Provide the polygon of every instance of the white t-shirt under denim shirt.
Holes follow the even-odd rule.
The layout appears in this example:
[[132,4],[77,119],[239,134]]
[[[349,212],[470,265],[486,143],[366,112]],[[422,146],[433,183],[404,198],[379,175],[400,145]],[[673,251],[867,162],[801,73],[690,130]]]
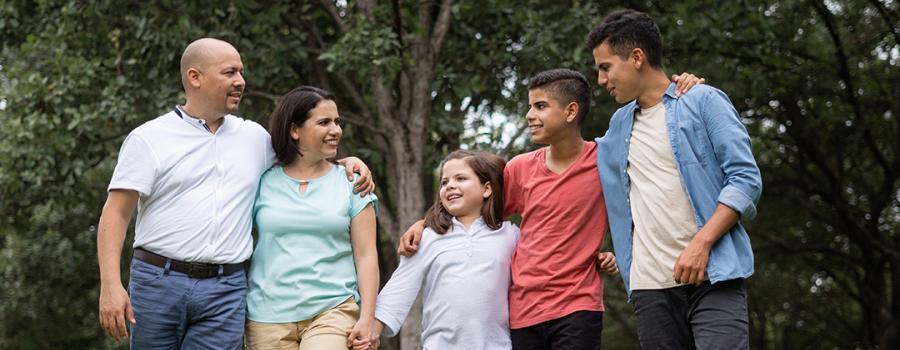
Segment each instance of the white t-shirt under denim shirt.
[[378,296],[375,315],[385,325],[383,336],[393,336],[397,334],[418,294],[419,290],[423,289],[422,341],[425,349],[511,349],[509,325],[508,290],[510,283],[510,264],[519,235],[519,228],[510,222],[503,222],[499,230],[491,230],[480,217],[466,231],[462,224],[454,218],[453,225],[446,234],[440,235],[427,227],[423,233],[419,251],[410,258],[401,257],[400,264]]
[[630,272],[631,277],[630,290],[664,289],[678,286],[673,277],[674,266],[678,258],[698,231],[693,209],[682,184],[669,139],[666,124],[665,105],[661,102],[654,106],[636,110],[631,137],[627,170],[631,183],[629,193],[631,209],[634,222],[633,261]]
[[258,123],[227,114],[216,133],[211,133],[203,122],[180,110],[180,115],[173,110],[134,129],[124,141],[118,156],[118,161],[108,188],[134,190],[140,194],[137,211],[134,247],[139,247],[176,260],[223,264],[244,262],[252,254],[251,211],[260,177],[275,162],[269,135]]

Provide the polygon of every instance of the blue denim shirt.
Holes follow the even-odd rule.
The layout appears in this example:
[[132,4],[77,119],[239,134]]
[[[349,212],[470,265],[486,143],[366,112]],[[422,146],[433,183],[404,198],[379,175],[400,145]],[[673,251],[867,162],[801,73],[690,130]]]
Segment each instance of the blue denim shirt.
[[[751,150],[749,135],[738,114],[725,93],[708,85],[698,85],[680,97],[675,96],[675,84],[670,84],[663,97],[668,135],[683,187],[694,210],[698,231],[710,219],[719,202],[737,211],[742,219],[751,220],[757,215],[756,205],[762,190],[761,176]],[[626,290],[630,297],[629,276],[632,260],[633,219],[630,207],[629,190],[630,182],[627,172],[629,145],[637,102],[633,101],[616,111],[605,136],[595,139],[598,145],[597,162],[607,208],[612,240]],[[710,253],[707,272],[712,283],[738,278],[748,278],[754,271],[752,251],[748,235],[739,222],[715,243]]]

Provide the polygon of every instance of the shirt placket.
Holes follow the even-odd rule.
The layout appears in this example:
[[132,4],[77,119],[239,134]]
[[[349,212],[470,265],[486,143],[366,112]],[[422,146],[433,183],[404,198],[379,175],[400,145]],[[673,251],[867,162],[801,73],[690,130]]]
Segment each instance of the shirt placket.
[[221,191],[223,187],[224,176],[223,172],[222,159],[220,152],[219,141],[219,135],[221,132],[222,125],[220,125],[219,132],[213,135],[213,150],[215,161],[215,170],[214,201],[213,231],[210,232],[209,243],[210,247],[215,246],[217,238],[220,236],[221,225],[222,201],[222,196]]
[[467,256],[471,258],[474,254],[473,249],[473,236],[474,230],[471,229],[475,227],[470,227],[470,231],[465,231],[465,235],[466,239],[465,248]]

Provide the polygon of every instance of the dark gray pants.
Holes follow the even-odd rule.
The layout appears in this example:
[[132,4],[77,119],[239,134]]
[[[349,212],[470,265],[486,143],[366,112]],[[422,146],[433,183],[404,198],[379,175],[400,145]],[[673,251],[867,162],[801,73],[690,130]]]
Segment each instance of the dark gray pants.
[[673,349],[749,349],[749,326],[745,287],[743,278],[720,282],[712,285],[707,281],[699,286],[683,286],[658,290],[636,290],[632,292],[631,299],[635,312],[638,335],[642,350]]

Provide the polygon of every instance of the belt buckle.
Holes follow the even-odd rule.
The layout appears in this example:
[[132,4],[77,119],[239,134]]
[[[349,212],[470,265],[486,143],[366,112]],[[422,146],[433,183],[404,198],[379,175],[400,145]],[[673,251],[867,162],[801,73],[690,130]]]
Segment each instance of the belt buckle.
[[189,262],[187,268],[188,268],[187,275],[194,278],[207,278],[211,277],[210,274],[210,270],[208,264],[197,262]]

